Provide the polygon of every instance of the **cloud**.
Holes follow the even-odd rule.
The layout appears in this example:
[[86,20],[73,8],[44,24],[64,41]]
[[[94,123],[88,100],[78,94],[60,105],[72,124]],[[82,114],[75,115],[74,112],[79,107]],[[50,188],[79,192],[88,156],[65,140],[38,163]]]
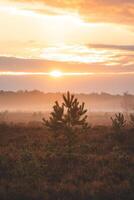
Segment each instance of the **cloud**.
[[46,60],[51,61],[62,62],[73,63],[90,64],[88,65],[96,64],[100,65],[121,66],[129,65],[134,66],[134,46],[132,45],[115,45],[97,44],[91,44],[87,45],[61,45],[49,46],[41,49],[39,57]]
[[41,53],[40,57],[45,59],[48,60],[52,60],[62,62],[67,62],[84,63],[100,63],[109,62],[111,59],[112,53],[108,54],[110,53],[106,51],[97,50],[89,47],[85,45],[57,45],[57,46],[44,48],[43,52]]
[[[39,5],[39,2],[45,5],[40,7],[42,8],[38,8],[35,10],[45,14],[45,13],[48,9],[50,13],[60,14],[64,11],[68,11],[74,13],[80,13],[83,18],[88,21],[91,22],[108,22],[117,23],[128,24],[133,26],[134,22],[134,1],[132,0],[69,0],[71,1],[65,0],[60,1],[58,0],[19,0],[20,2],[31,3],[31,4],[36,3]],[[9,0],[12,1],[16,1],[14,0]]]
[[38,72],[48,72],[56,69],[67,72],[110,72],[114,73],[119,72],[134,72],[134,46],[130,45],[117,45],[95,44],[91,44],[89,45],[62,45],[48,46],[39,48],[39,52],[36,52],[37,55],[30,58],[26,57],[22,58],[16,57],[16,55],[8,55],[0,57],[0,71],[15,71]]
[[[134,45],[113,45],[99,44],[77,45],[54,45],[46,46],[37,44],[33,41],[29,41],[30,45],[26,50],[21,44],[21,50],[24,49],[25,55],[22,55],[18,50],[18,53],[11,53],[11,52],[4,54],[1,53],[0,62],[0,69],[4,69],[7,65],[9,71],[11,68],[23,70],[23,68],[30,71],[34,70],[35,71],[42,70],[46,71],[47,70],[53,69],[54,66],[58,66],[58,68],[68,70],[69,65],[69,70],[73,71],[77,71],[77,66],[79,66],[79,71],[83,70],[83,65],[86,71],[89,69],[93,71],[99,67],[106,66],[104,67],[110,66],[113,70],[117,67],[116,69],[124,67],[131,67],[130,70],[134,68]],[[22,57],[24,59],[18,59]],[[30,56],[28,55],[30,51]]]
[[[130,93],[134,93],[134,67],[126,66],[125,67],[121,66],[106,66],[103,64],[97,63],[99,64],[87,64],[69,63],[65,63],[50,61],[41,60],[16,58],[6,57],[0,57],[0,75],[1,71],[24,72],[38,72],[42,71],[43,72],[49,72],[55,69],[52,67],[55,67],[64,72],[94,72],[98,73],[97,75],[80,77],[66,77],[56,80],[52,78],[45,76],[31,75],[33,76],[17,76],[18,72],[15,77],[12,72],[12,76],[0,76],[0,89],[3,90],[34,90],[36,89],[47,92],[56,92],[61,91],[59,92],[70,90],[74,92],[87,92],[85,93],[94,92],[101,92],[101,91],[113,93],[121,93],[125,91],[129,91]],[[106,74],[98,74],[101,72]]]
[[101,44],[93,44],[89,45],[90,47],[100,49],[114,49],[119,50],[132,51],[133,53],[134,49],[134,45],[115,45]]

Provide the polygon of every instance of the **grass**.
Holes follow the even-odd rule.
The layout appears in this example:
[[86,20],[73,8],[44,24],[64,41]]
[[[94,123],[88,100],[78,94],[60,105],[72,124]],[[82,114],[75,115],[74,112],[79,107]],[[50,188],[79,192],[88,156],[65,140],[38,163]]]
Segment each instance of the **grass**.
[[32,124],[28,125],[24,124],[1,124],[0,127],[0,200],[79,200],[130,200],[134,199],[134,146],[133,148],[134,140],[134,130],[129,128],[125,129],[123,140],[118,141],[112,132],[111,127],[97,126],[86,132],[76,132],[74,138],[73,144],[71,146],[71,151],[69,151],[68,141],[63,131],[59,132],[56,138],[53,133],[45,129],[40,125],[36,125]]

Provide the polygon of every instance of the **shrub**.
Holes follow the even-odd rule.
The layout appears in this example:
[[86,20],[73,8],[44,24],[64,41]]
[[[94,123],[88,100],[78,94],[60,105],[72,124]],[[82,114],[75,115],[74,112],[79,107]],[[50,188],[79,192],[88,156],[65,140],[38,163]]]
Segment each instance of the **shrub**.
[[65,136],[67,142],[68,152],[69,153],[71,153],[73,150],[73,145],[74,145],[76,140],[75,133],[76,130],[86,130],[88,127],[88,123],[86,122],[87,118],[86,112],[88,111],[84,108],[85,106],[85,104],[84,103],[80,104],[77,98],[75,98],[73,94],[72,96],[68,91],[66,95],[63,95],[63,102],[60,106],[57,100],[54,105],[53,108],[53,113],[52,111],[49,120],[47,120],[43,119],[43,124],[55,133],[54,136],[54,141],[56,144],[56,137],[58,136],[57,131],[60,132],[62,131]]
[[126,125],[126,121],[124,115],[121,113],[117,113],[119,114],[115,114],[115,118],[112,118],[111,116],[112,123],[112,127],[115,132],[121,132],[125,126]]
[[86,122],[87,118],[86,112],[88,111],[84,108],[85,106],[85,104],[84,103],[80,104],[77,98],[75,98],[73,94],[72,96],[68,91],[66,95],[63,95],[63,101],[62,105],[59,105],[58,101],[56,101],[54,106],[53,107],[53,113],[52,111],[49,120],[43,119],[43,124],[47,127],[54,131],[60,130],[62,129],[71,132],[75,130],[79,127],[79,128],[84,129],[88,127],[88,123]]
[[112,124],[112,128],[115,134],[115,138],[119,141],[123,141],[121,140],[124,139],[124,135],[123,132],[124,128],[126,125],[126,121],[124,115],[121,113],[117,113],[119,114],[115,114],[115,118],[112,118],[111,116]]
[[134,129],[134,114],[130,114],[130,124]]

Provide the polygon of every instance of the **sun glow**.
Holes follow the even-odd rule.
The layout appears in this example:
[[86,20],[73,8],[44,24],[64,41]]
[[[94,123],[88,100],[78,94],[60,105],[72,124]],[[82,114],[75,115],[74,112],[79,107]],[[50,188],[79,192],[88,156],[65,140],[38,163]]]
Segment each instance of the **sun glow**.
[[47,72],[19,72],[7,71],[3,71],[1,72],[0,70],[0,76],[49,76],[55,78],[59,78],[63,76],[63,77],[67,76],[66,77],[72,76],[76,77],[79,76],[83,77],[81,76],[108,76],[106,75],[110,76],[127,75],[134,75],[134,71],[128,72],[127,71],[121,72],[63,72],[56,70],[55,71]]
[[50,72],[50,76],[58,78],[59,77],[63,76],[63,73],[60,71],[57,70]]

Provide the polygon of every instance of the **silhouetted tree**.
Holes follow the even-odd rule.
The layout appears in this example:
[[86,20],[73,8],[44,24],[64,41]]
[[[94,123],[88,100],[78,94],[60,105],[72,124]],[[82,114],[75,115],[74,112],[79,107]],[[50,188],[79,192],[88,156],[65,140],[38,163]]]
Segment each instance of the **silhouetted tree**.
[[51,112],[49,120],[43,119],[43,121],[44,125],[54,131],[58,130],[63,129],[67,131],[73,131],[77,128],[81,128],[84,129],[88,127],[88,123],[86,122],[87,118],[86,112],[88,111],[84,108],[85,106],[85,104],[84,103],[80,104],[77,98],[75,98],[73,94],[72,96],[68,91],[66,95],[63,95],[63,101],[62,105],[59,105],[58,101],[56,101],[54,106],[53,107],[53,111]]
[[130,114],[130,124],[134,129],[134,114]]
[[126,127],[126,121],[124,115],[121,113],[117,113],[119,114],[115,114],[115,118],[112,118],[111,116],[112,123],[112,127],[115,134],[115,139],[118,141],[122,141],[124,138],[124,130],[123,132],[125,125]]
[[117,113],[119,114],[115,114],[115,118],[112,118],[111,116],[112,123],[112,127],[115,132],[119,132],[122,131],[122,130],[125,126],[126,125],[126,121],[124,115],[121,113]]

